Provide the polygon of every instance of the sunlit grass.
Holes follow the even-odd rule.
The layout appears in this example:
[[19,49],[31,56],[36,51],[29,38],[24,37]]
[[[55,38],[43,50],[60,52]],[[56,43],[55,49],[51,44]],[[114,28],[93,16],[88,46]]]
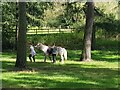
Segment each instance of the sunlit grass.
[[16,59],[16,57],[15,53],[3,53],[2,58],[2,68],[3,66],[2,73],[2,79],[3,87],[8,88],[117,88],[118,86],[118,64],[116,51],[103,51],[97,50],[92,52],[93,60],[92,62],[80,62],[79,60],[81,51],[77,50],[68,50],[68,60],[66,60],[64,64],[61,64],[58,59],[56,63],[57,64],[52,64],[50,60],[47,57],[47,63],[43,63],[44,56],[40,53],[37,54],[35,63],[30,63],[29,59],[27,57],[27,66],[31,68],[31,70],[20,71],[16,71],[15,67],[14,67]]

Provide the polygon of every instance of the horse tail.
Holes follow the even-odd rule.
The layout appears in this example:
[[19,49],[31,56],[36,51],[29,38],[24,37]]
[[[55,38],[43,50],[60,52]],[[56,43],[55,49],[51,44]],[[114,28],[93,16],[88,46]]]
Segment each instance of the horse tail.
[[64,51],[63,55],[65,60],[67,60],[67,51],[64,47]]

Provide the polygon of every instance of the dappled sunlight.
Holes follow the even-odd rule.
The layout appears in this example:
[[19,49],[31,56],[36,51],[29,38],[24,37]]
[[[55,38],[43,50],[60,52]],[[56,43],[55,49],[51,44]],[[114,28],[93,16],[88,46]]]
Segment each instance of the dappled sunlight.
[[112,60],[117,58],[118,60],[118,56],[116,55],[105,55],[107,56],[103,56],[102,58],[109,59],[110,61],[114,61]]
[[[78,50],[68,50],[68,60],[65,60],[65,63],[63,64],[57,60],[57,61],[54,65],[48,58],[46,63],[43,62],[44,57],[43,59],[40,54],[39,53],[37,57],[36,55],[36,60],[35,64],[34,62],[31,63],[27,57],[27,67],[31,68],[29,69],[31,70],[16,71],[14,66],[15,64],[15,58],[11,58],[15,55],[13,54],[11,54],[7,55],[3,53],[2,66],[3,66],[2,73],[3,71],[2,75],[3,87],[10,88],[10,87],[19,88],[28,88],[26,87],[33,88],[46,88],[44,87],[51,88],[90,88],[88,87],[97,88],[101,87],[110,88],[116,88],[118,85],[118,63],[116,60],[113,62],[111,62],[107,60],[112,58],[113,59],[117,59],[117,55],[114,54],[112,54],[116,52],[108,52],[104,51],[105,55],[99,51],[94,51],[92,52],[94,60],[90,62],[81,62],[78,60],[76,59],[79,59],[79,54],[82,53]],[[103,56],[99,57],[98,56],[100,55],[103,54]],[[107,59],[103,60],[102,59],[103,57]]]
[[[11,85],[12,87],[16,87],[17,85],[17,88],[22,87],[26,88],[28,87],[32,88],[33,87],[54,87],[61,88],[59,87],[66,88],[71,88],[76,87],[74,88],[85,87],[103,87],[117,87],[117,71],[112,70],[108,69],[92,69],[77,68],[77,70],[75,70],[75,69],[69,72],[66,70],[58,70],[60,69],[52,70],[53,71],[49,70],[40,71],[42,70],[30,72],[14,72],[4,73],[3,82],[3,86],[7,87],[6,83],[7,84]],[[106,86],[107,84],[108,83],[112,86]],[[16,85],[13,84],[16,83]],[[71,69],[69,66],[68,67]],[[112,80],[112,84],[111,82]],[[68,86],[69,85],[71,86]]]
[[4,52],[3,54],[2,52],[2,57],[1,58],[5,60],[5,59],[9,60],[7,59],[16,59],[16,54],[13,52]]
[[[53,89],[63,89],[61,88],[68,89],[84,89],[88,88],[96,90],[97,89],[103,89],[110,88],[111,90],[119,87],[119,62],[118,57],[120,57],[118,51],[120,48],[117,43],[120,43],[120,31],[118,27],[120,24],[120,20],[118,20],[118,15],[116,14],[120,5],[120,1],[114,0],[111,0],[116,2],[115,3],[111,2],[106,2],[101,3],[95,2],[83,2],[86,0],[62,0],[66,2],[62,2],[59,0],[39,0],[42,2],[34,2],[30,3],[30,2],[23,3],[14,2],[16,3],[6,1],[10,0],[4,0],[7,2],[1,4],[2,8],[2,15],[1,13],[2,19],[1,23],[2,25],[2,34],[3,36],[1,40],[2,48],[1,46],[2,51],[0,55],[0,66],[2,85],[1,87],[4,89],[27,89],[27,90],[31,89],[48,89],[46,90]],[[40,47],[37,48],[35,47],[37,43],[42,43],[50,47],[59,46],[65,48],[67,51],[67,60],[63,61],[63,57],[57,56],[54,52],[54,48],[49,49],[43,48],[41,52]],[[34,58],[31,54],[29,49],[29,45],[34,45],[36,54]],[[35,61],[30,60],[31,55]],[[48,56],[53,55],[52,60]],[[54,64],[54,57],[55,56],[56,61]],[[48,54],[49,54],[47,57],[43,56]],[[59,50],[61,52],[65,50]],[[35,1],[40,1],[38,0],[32,0]],[[42,51],[45,51],[44,54]]]
[[115,63],[113,62],[118,62],[118,58],[119,54],[118,56],[118,51],[106,51],[102,50],[98,50],[96,51],[92,51],[92,58],[96,61],[103,61],[110,62]]
[[65,64],[67,65],[71,65],[72,66],[73,65],[77,67],[77,66],[85,68],[118,68],[118,62],[113,62],[115,63],[104,61],[98,61],[94,60],[90,62],[86,62],[74,61],[66,61]]

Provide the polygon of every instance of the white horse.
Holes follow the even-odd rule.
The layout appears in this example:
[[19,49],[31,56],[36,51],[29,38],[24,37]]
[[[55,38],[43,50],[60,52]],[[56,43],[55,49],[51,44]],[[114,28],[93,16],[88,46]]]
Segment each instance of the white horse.
[[[51,46],[47,46],[41,43],[38,43],[35,47],[36,47],[44,52],[45,57],[44,57],[44,62],[46,62],[46,57],[49,56],[50,59],[51,61],[51,57],[50,56],[52,56],[53,53],[57,55],[60,55],[61,58],[61,62],[64,63],[64,60],[67,60],[67,50],[65,48],[62,48],[62,47],[56,47],[56,46],[51,47]],[[53,51],[55,51],[53,52]],[[54,50],[53,50],[54,49]],[[53,63],[54,63],[54,62]]]

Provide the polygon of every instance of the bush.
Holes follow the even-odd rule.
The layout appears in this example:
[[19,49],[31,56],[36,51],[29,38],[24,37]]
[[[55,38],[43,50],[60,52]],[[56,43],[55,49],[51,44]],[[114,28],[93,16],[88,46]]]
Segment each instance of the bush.
[[82,43],[83,33],[68,33],[70,34],[66,33],[57,33],[59,34],[54,34],[40,35],[36,35],[32,36],[34,35],[29,35],[27,39],[28,39],[28,42],[32,42],[33,44],[37,44],[39,42],[43,43],[47,45],[51,45],[51,47],[54,43],[56,46],[66,47],[64,48],[73,49],[81,49],[82,45]]

